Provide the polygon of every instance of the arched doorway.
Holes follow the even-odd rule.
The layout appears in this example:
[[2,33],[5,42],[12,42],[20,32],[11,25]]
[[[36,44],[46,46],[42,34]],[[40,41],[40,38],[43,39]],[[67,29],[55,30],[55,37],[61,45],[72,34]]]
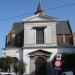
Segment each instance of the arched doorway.
[[35,74],[38,75],[46,75],[46,59],[45,61],[44,57],[39,57],[36,59],[35,66],[35,70],[36,68]]

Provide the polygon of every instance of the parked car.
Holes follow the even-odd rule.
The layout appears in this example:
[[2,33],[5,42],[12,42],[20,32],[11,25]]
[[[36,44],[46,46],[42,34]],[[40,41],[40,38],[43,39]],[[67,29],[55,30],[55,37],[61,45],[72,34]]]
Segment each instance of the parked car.
[[13,75],[13,73],[5,72],[0,72],[0,75]]
[[66,71],[68,72],[63,72],[62,75],[74,75],[72,71]]

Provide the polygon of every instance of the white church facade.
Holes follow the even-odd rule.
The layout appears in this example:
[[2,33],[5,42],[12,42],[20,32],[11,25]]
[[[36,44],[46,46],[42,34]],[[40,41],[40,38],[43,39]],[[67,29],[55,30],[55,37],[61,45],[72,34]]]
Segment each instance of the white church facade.
[[26,19],[23,19],[22,22],[18,23],[14,23],[12,30],[7,34],[6,39],[6,45],[5,50],[6,48],[6,56],[16,57],[20,60],[23,60],[26,64],[26,70],[25,74],[27,75],[31,74],[36,75],[51,75],[49,74],[53,75],[54,74],[53,70],[54,71],[52,63],[52,61],[57,54],[59,53],[63,54],[61,53],[75,53],[75,48],[73,38],[75,38],[75,37],[73,37],[72,31],[70,26],[69,21],[62,21],[57,19],[57,18],[49,16],[46,15],[42,9],[40,4],[39,3],[37,10],[34,15]]

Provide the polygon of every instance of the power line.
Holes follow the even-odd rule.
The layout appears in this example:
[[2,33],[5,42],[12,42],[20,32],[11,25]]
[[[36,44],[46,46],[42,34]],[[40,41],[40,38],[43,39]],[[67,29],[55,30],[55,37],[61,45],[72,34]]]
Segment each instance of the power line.
[[0,22],[3,21],[9,20],[12,19],[23,16],[28,15],[34,13],[32,12],[30,13],[28,13],[15,16],[3,19],[0,20]]
[[66,4],[68,5],[59,6],[52,8],[44,9],[47,10],[53,10],[59,8],[67,7],[75,5],[75,4]]
[[[0,20],[0,22],[5,21],[12,19],[23,16],[31,14],[33,14],[33,12],[28,13],[24,14],[23,14],[11,17],[3,19]],[[75,4],[66,4],[68,5],[59,6],[51,8],[45,9],[45,12],[47,9],[47,11],[51,10],[55,10],[56,9],[65,7],[74,6]]]

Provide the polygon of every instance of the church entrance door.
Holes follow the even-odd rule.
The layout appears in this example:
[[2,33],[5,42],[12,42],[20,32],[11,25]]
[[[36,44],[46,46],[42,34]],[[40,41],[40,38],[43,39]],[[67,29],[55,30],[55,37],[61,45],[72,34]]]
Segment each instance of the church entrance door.
[[35,74],[38,75],[46,75],[46,62],[44,58],[45,57],[38,57],[36,60],[35,64],[36,72]]

